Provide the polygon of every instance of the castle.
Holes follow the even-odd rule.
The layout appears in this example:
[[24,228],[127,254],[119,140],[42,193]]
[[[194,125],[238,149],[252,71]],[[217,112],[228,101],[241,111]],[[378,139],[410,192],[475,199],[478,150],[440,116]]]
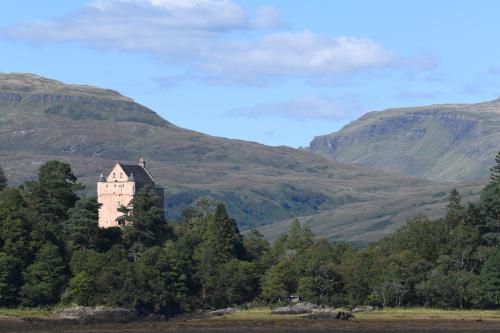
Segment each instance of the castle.
[[116,210],[121,206],[128,206],[136,193],[143,187],[147,185],[152,185],[155,189],[156,193],[159,197],[161,205],[163,206],[163,189],[159,187],[155,186],[155,180],[147,168],[145,160],[141,158],[138,165],[133,165],[117,163],[106,178],[102,173],[97,184],[97,195],[98,201],[101,205],[99,212],[99,227],[105,228],[118,226],[117,218],[123,214]]

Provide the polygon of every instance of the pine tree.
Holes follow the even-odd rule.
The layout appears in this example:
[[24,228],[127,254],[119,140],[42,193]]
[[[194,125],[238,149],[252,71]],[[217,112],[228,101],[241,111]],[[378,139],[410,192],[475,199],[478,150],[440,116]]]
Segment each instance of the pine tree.
[[79,198],[77,192],[83,189],[83,186],[77,182],[77,178],[73,173],[69,164],[58,161],[52,160],[46,162],[39,168],[38,175],[38,180],[34,182],[27,182],[26,188],[30,202],[40,215],[44,216],[47,220],[61,222],[67,219],[67,213],[69,209],[73,207]]
[[208,223],[203,242],[198,250],[199,268],[199,272],[202,288],[202,299],[208,306],[218,306],[223,293],[218,286],[219,275],[220,275],[219,267],[233,259],[243,258],[244,252],[242,238],[237,227],[235,220],[229,217],[224,204],[218,204],[213,215],[208,219]]
[[204,247],[215,254],[220,262],[226,262],[234,258],[241,258],[243,254],[243,247],[242,238],[240,234],[235,220],[229,217],[225,207],[222,203],[217,205],[215,212],[210,220],[209,220],[205,237]]
[[490,169],[491,173],[491,175],[490,177],[493,182],[500,182],[500,151],[499,151],[496,156],[495,159],[495,166],[494,166]]
[[25,273],[25,283],[21,289],[22,304],[30,306],[36,306],[48,304],[53,304],[58,302],[67,279],[67,268],[56,246],[50,243],[45,243],[37,253],[36,259],[34,263],[28,267]]
[[5,175],[4,171],[0,166],[0,191],[4,190],[8,185],[6,176]]
[[100,205],[95,197],[87,197],[80,200],[76,203],[75,207],[70,209],[68,213],[69,214],[69,218],[65,225],[65,229],[68,239],[72,241],[73,245],[80,248],[86,249],[95,247],[96,239],[98,231],[98,212]]
[[160,207],[162,203],[159,203],[159,198],[156,194],[153,187],[148,185],[142,188],[131,201],[129,207],[122,206],[118,209],[123,215],[119,219],[119,223],[123,225],[124,239],[129,245],[132,256],[136,258],[138,254],[150,247],[157,245],[162,245],[170,236],[170,230],[167,222],[164,216],[164,211]]

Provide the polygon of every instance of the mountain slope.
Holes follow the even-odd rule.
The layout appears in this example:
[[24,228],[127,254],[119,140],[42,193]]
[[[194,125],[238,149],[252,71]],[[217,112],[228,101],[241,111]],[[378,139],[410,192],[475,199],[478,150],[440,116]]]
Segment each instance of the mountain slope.
[[500,148],[500,99],[491,102],[475,104],[456,104],[386,110],[379,112],[371,112],[352,122],[336,133],[316,137],[311,143],[308,150],[341,162],[361,164],[385,171],[436,180],[459,181],[480,179],[486,175],[496,153]]
[[[271,147],[251,142],[214,137],[177,127],[162,118],[152,111],[113,91],[93,87],[69,85],[28,74],[2,74],[0,78],[0,162],[13,184],[18,184],[34,175],[39,165],[49,159],[58,159],[71,163],[76,173],[87,186],[89,192],[95,192],[95,182],[100,172],[107,172],[117,160],[133,164],[142,156],[148,161],[149,167],[161,185],[166,188],[167,215],[171,218],[178,217],[182,208],[202,196],[209,196],[225,202],[242,229],[273,224],[297,216],[312,216],[331,212],[356,202],[356,209],[364,213],[368,222],[384,213],[383,202],[403,197],[407,200],[405,204],[394,202],[393,211],[403,211],[408,204],[417,206],[423,197],[438,193],[437,204],[441,212],[446,197],[441,194],[450,189],[451,185],[403,177],[396,177],[360,166],[347,165],[307,152],[285,147]],[[349,214],[335,214],[335,221],[354,225],[359,222]],[[329,229],[334,220],[322,219],[321,227],[315,227],[317,231]],[[377,239],[391,230],[383,228],[366,238]],[[329,233],[331,238],[351,239],[349,235],[333,235]],[[401,217],[396,214],[390,218],[396,223],[403,223]]]

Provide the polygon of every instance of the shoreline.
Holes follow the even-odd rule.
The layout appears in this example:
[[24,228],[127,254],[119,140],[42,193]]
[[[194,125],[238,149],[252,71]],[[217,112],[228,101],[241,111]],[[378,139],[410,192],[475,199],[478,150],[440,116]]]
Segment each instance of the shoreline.
[[11,317],[0,316],[0,332],[35,332],[39,333],[52,332],[61,333],[65,332],[106,333],[116,332],[125,333],[194,332],[259,332],[263,333],[280,332],[327,332],[331,331],[340,332],[462,332],[500,332],[500,320],[492,319],[441,319],[431,318],[414,320],[406,319],[394,320],[382,318],[354,319],[345,321],[333,320],[315,320],[300,318],[278,318],[274,320],[266,319],[231,319],[227,318],[207,319],[187,319],[175,318],[168,320],[139,320],[126,323],[82,323],[77,320],[72,320],[53,318]]

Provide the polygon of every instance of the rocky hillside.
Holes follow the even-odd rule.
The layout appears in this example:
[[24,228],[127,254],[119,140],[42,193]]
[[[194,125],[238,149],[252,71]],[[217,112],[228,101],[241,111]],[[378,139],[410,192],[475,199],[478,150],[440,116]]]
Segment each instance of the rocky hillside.
[[[412,207],[421,207],[424,212],[428,204],[424,199],[433,195],[433,212],[441,212],[446,193],[452,185],[403,177],[397,177],[363,167],[343,164],[309,152],[283,147],[271,147],[255,143],[215,137],[177,127],[146,108],[114,91],[85,86],[70,85],[28,74],[2,74],[0,78],[0,163],[5,169],[12,184],[16,185],[34,175],[39,165],[49,159],[58,159],[71,163],[76,173],[87,186],[87,191],[95,193],[95,182],[101,172],[107,173],[117,160],[134,164],[140,157],[146,158],[153,173],[166,189],[167,214],[172,219],[177,218],[182,208],[200,197],[207,196],[224,201],[242,229],[273,224],[296,216],[305,217],[336,211],[344,213],[334,215],[336,220],[325,218],[313,229],[332,238],[352,240],[352,233],[333,234],[333,224],[361,225],[356,234],[364,234],[363,242],[379,238],[391,230],[382,226],[369,231],[371,222],[382,216],[391,221],[390,227],[403,223],[405,216],[396,214]],[[392,202],[390,215],[384,213],[383,202]],[[355,212],[362,212],[365,219],[361,222]],[[474,190],[467,194],[473,196]]]
[[456,104],[386,110],[379,112],[372,112],[351,123],[336,133],[316,137],[311,143],[308,150],[338,161],[349,163],[357,163],[384,171],[436,180],[459,181],[480,179],[487,173],[495,155],[500,149],[500,100],[477,104]]

